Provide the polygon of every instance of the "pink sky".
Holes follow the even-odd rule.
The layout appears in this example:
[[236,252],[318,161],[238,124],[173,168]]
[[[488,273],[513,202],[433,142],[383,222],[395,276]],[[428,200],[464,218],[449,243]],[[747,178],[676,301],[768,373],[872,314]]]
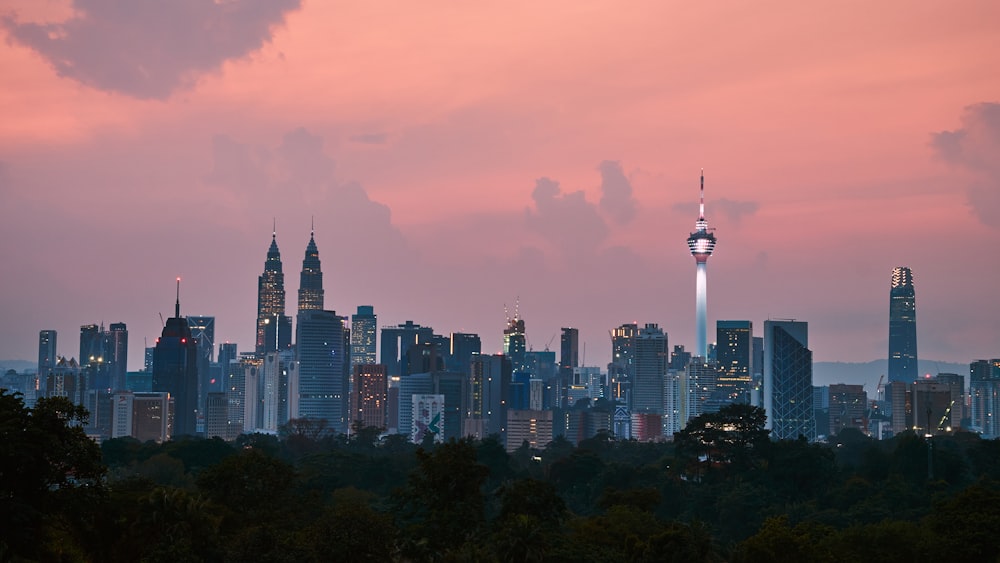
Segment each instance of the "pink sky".
[[608,329],[625,322],[658,322],[674,344],[694,345],[694,263],[684,244],[696,218],[698,173],[706,169],[707,217],[720,242],[708,266],[709,319],[751,319],[759,331],[767,317],[806,320],[816,360],[866,361],[886,357],[889,276],[894,265],[909,265],[915,273],[920,357],[953,362],[1000,356],[1000,260],[1000,53],[995,46],[1000,7],[996,2],[916,3],[910,1],[811,3],[784,1],[721,4],[581,1],[513,2],[332,3],[301,0],[185,0],[176,2],[8,0],[0,11],[0,248],[3,258],[0,359],[35,359],[39,329],[59,330],[59,354],[76,356],[80,324],[127,322],[132,369],[141,365],[143,339],[159,336],[159,315],[172,312],[174,277],[183,276],[182,313],[217,316],[217,340],[252,347],[257,282],[276,218],[291,313],[312,216],[326,281],[326,307],[348,315],[360,304],[373,304],[383,326],[412,319],[442,332],[479,332],[486,353],[500,350],[504,306],[519,297],[530,345],[542,350],[563,325],[580,327],[589,365],[608,362]]

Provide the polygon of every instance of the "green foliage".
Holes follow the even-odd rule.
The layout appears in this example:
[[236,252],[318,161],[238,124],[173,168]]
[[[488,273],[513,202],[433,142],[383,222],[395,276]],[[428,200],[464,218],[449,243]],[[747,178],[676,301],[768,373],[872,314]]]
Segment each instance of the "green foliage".
[[99,507],[104,497],[103,477],[106,472],[98,446],[84,434],[82,427],[89,415],[86,410],[61,397],[39,400],[33,409],[26,408],[19,393],[11,394],[0,388],[0,534],[0,554],[7,558],[50,559],[61,553],[70,554],[79,552],[89,518],[75,518],[70,511],[82,506]]

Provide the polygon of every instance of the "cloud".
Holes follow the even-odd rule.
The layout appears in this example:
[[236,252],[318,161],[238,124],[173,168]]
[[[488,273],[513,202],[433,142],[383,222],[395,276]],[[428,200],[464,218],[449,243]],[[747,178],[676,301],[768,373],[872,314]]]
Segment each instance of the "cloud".
[[[746,201],[732,200],[725,198],[720,199],[711,201],[706,204],[706,215],[711,225],[711,216],[716,213],[720,214],[726,218],[731,224],[738,225],[745,218],[754,215],[760,206],[754,201]],[[681,202],[673,205],[673,209],[678,212],[689,216],[693,219],[697,218],[698,208],[698,204],[691,202]]]
[[273,30],[283,24],[287,13],[300,8],[301,0],[74,0],[74,18],[58,24],[21,23],[12,15],[0,17],[0,27],[5,28],[11,39],[36,51],[49,62],[59,75],[101,90],[116,92],[142,99],[165,99],[178,90],[192,87],[203,74],[218,71],[226,60],[243,58],[271,41]]
[[358,134],[350,136],[349,140],[356,143],[378,145],[385,144],[388,138],[387,133],[367,133],[365,134]]
[[635,217],[637,202],[633,196],[633,190],[630,180],[624,173],[620,163],[616,161],[604,160],[598,168],[602,175],[600,208],[619,224],[627,224]]
[[973,177],[965,187],[967,202],[983,225],[1000,228],[1000,103],[979,103],[965,108],[961,118],[962,128],[952,131],[944,131],[932,134],[931,145],[939,157],[952,165],[970,172]]
[[526,223],[529,229],[533,230],[562,251],[568,259],[573,260],[591,256],[608,237],[608,227],[599,213],[595,205],[587,201],[583,191],[563,193],[558,182],[544,177],[537,180],[532,195],[535,209],[526,209]]

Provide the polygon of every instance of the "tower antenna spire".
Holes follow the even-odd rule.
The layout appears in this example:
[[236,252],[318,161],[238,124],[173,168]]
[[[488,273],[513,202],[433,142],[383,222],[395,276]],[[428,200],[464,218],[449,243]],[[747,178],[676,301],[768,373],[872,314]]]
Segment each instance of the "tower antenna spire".
[[180,277],[176,277],[176,293],[175,314],[175,318],[180,318],[179,290],[181,279]]
[[273,239],[276,238],[276,218],[273,217],[272,219],[273,223],[272,236]]
[[314,216],[311,216],[311,237],[315,236],[314,235]]
[[700,184],[700,210],[699,219],[704,220],[705,215],[704,210],[705,206],[704,199],[704,171],[702,167],[701,171]]

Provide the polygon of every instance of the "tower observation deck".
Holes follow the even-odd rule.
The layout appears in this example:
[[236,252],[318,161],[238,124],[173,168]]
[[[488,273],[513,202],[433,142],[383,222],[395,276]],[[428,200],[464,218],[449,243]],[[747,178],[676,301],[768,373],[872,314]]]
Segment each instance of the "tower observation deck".
[[707,315],[707,276],[706,269],[707,261],[714,251],[716,243],[715,234],[709,229],[705,214],[704,185],[704,174],[702,169],[700,181],[700,201],[699,216],[695,225],[695,231],[691,233],[687,239],[689,251],[695,259],[697,267],[696,284],[696,347],[695,354],[707,360],[707,342],[706,337]]

